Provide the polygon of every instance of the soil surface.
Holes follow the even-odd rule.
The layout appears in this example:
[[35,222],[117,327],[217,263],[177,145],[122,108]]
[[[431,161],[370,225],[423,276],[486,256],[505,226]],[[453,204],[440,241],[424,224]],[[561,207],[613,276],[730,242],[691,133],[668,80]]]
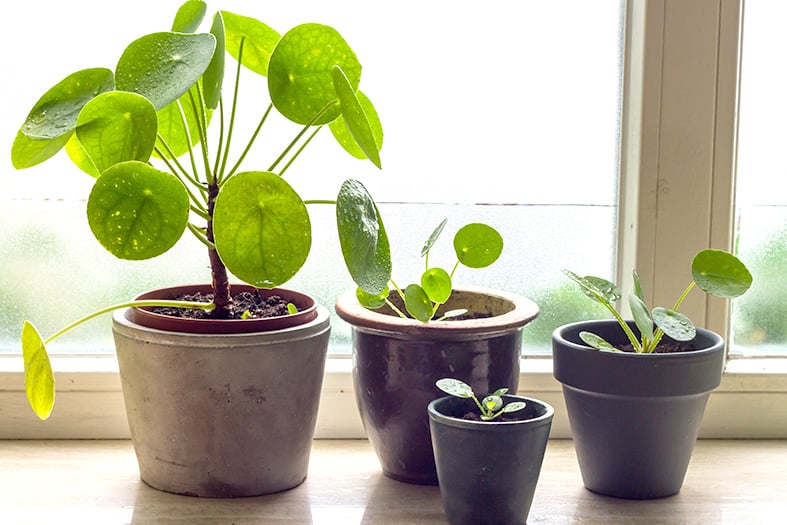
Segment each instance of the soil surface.
[[[266,296],[256,291],[254,292],[241,292],[232,296],[232,300],[229,310],[229,319],[253,318],[254,319],[284,316],[289,314],[287,306],[288,302],[278,295]],[[175,317],[196,319],[211,318],[211,313],[201,309],[195,309],[164,307],[156,307],[151,310],[158,314]],[[197,293],[171,297],[168,299],[188,301],[211,303],[213,299],[213,294],[205,294]]]
[[[679,342],[672,340],[668,340],[666,338],[662,339],[652,353],[670,353],[689,352],[697,349],[694,341]],[[634,352],[633,346],[630,343],[618,349],[624,352]]]
[[474,421],[482,421],[491,423],[498,422],[508,422],[519,421],[525,419],[525,417],[505,414],[498,417],[491,421],[486,421],[482,420],[481,415],[476,412],[468,411],[461,419],[469,420]]

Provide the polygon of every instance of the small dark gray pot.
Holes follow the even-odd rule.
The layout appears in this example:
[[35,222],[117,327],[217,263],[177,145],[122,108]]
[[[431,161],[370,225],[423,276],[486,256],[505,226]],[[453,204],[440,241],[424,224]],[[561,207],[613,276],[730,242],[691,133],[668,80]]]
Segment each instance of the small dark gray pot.
[[431,436],[444,511],[451,525],[520,525],[526,523],[542,465],[554,411],[547,403],[526,397],[503,395],[506,404],[512,401],[525,401],[526,407],[523,411],[511,414],[521,416],[521,421],[487,422],[461,419],[466,412],[478,410],[473,401],[449,396],[434,400],[428,406]]
[[710,392],[720,384],[724,358],[724,341],[718,334],[698,327],[696,339],[688,343],[690,351],[671,353],[642,354],[598,351],[584,344],[578,335],[582,330],[596,333],[614,345],[627,341],[615,319],[574,323],[560,327],[552,335],[555,377],[561,382],[583,482],[589,490],[609,496],[633,499],[650,499],[674,495],[681,489]]

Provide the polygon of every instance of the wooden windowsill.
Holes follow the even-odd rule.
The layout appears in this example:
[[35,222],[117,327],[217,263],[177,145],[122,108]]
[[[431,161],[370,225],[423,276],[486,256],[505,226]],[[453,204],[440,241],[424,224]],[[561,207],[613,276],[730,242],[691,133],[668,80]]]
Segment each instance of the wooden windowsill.
[[[0,441],[0,520],[4,525],[77,523],[81,525],[145,524],[234,525],[256,524],[351,525],[401,524],[416,525],[445,524],[438,488],[404,484],[382,477],[377,460],[366,440],[315,440],[308,479],[303,485],[281,494],[234,500],[212,500],[172,495],[153,490],[140,481],[131,442],[122,441]],[[745,525],[779,523],[787,513],[787,440],[718,441],[699,440],[681,494],[660,500],[640,501],[619,500],[596,495],[583,488],[571,440],[552,440],[549,444],[528,524],[589,524],[646,523],[650,525],[691,523]]]

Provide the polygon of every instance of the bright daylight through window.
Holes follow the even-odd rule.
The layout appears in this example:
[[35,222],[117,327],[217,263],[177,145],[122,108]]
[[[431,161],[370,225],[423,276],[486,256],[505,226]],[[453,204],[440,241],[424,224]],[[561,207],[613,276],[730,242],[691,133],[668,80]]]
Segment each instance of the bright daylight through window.
[[[525,352],[547,353],[550,333],[561,323],[600,314],[560,272],[561,267],[612,278],[615,271],[622,16],[622,1],[600,1],[455,3],[406,1],[375,4],[372,15],[364,1],[265,3],[227,0],[208,7],[262,18],[276,29],[314,20],[337,27],[364,63],[363,88],[373,99],[385,132],[381,171],[342,152],[325,129],[288,171],[287,180],[308,199],[335,199],[341,180],[361,179],[379,204],[391,243],[395,276],[410,283],[422,272],[421,246],[436,225],[447,217],[446,233],[430,255],[434,264],[453,264],[450,236],[466,222],[486,222],[500,231],[506,243],[500,260],[487,269],[459,269],[455,280],[462,284],[502,288],[528,296],[541,305],[542,316],[525,330]],[[44,165],[17,172],[11,165],[9,152],[13,139],[38,95],[74,71],[90,67],[113,67],[122,49],[142,31],[166,31],[180,1],[141,0],[125,4],[87,0],[54,3],[16,2],[6,6],[6,28],[0,36],[3,49],[2,65],[7,79],[25,79],[0,83],[0,96],[5,102],[0,119],[0,143],[7,153],[0,160],[4,191],[0,197],[0,352],[18,352],[18,335],[24,319],[33,318],[44,337],[101,306],[118,303],[155,286],[207,282],[210,278],[203,246],[186,233],[174,251],[145,262],[119,261],[103,250],[90,233],[85,216],[85,201],[93,180],[73,166],[63,152]],[[312,206],[313,250],[302,272],[285,286],[310,292],[329,308],[341,292],[354,286],[341,260],[332,205]],[[95,320],[52,344],[53,353],[112,352],[109,317]],[[349,327],[334,319],[332,353],[348,353]],[[244,114],[235,129],[249,136],[260,115]],[[241,97],[255,97],[251,75],[242,79]],[[246,160],[248,166],[270,165],[270,152]],[[25,24],[12,22],[36,20],[35,37]]]
[[778,65],[787,46],[787,38],[781,24],[787,14],[787,7],[784,3],[751,1],[745,3],[737,176],[737,201],[736,216],[738,227],[736,242],[739,256],[746,261],[755,277],[751,292],[733,303],[733,355],[758,356],[787,355],[787,233],[787,180],[783,155],[785,137],[781,130],[787,115],[787,101],[784,96],[787,86],[787,73]]

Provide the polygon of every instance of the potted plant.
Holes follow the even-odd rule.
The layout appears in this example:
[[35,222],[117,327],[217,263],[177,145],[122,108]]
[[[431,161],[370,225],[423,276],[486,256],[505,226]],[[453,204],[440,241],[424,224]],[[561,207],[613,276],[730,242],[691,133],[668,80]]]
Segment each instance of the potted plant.
[[429,402],[441,395],[434,381],[451,374],[469,378],[471,386],[478,391],[489,391],[502,384],[514,392],[518,386],[522,328],[539,314],[537,304],[517,295],[489,289],[455,287],[453,281],[458,267],[483,268],[497,260],[504,246],[500,234],[487,224],[470,224],[459,229],[453,238],[457,260],[450,272],[431,264],[429,255],[445,226],[445,220],[428,236],[421,253],[425,260],[425,270],[419,283],[401,287],[393,281],[389,244],[385,228],[376,206],[361,183],[349,180],[340,190],[337,209],[339,223],[355,221],[360,216],[367,228],[340,238],[346,264],[358,288],[340,295],[335,306],[336,314],[352,326],[353,379],[357,404],[365,430],[386,476],[409,483],[436,484],[437,478],[426,409]]
[[702,250],[693,259],[691,270],[693,279],[672,308],[647,308],[636,272],[634,276],[634,292],[629,300],[634,320],[625,321],[614,305],[622,293],[613,283],[597,277],[581,277],[571,272],[565,272],[590,297],[606,307],[615,319],[578,322],[559,327],[553,334],[554,376],[561,382],[580,468],[585,486],[592,491],[609,496],[637,499],[666,497],[680,491],[710,392],[720,384],[725,347],[722,337],[709,330],[698,328],[677,309],[695,285],[710,295],[725,298],[738,297],[749,288],[753,279],[744,264],[730,253],[718,250]]
[[449,395],[432,401],[428,406],[431,434],[444,510],[451,525],[525,524],[531,507],[546,448],[554,412],[550,405],[535,399],[518,396],[506,395],[508,389],[502,388],[479,401],[470,386],[456,379],[444,378],[436,383],[437,387]]
[[[362,65],[336,29],[314,23],[299,25],[282,35],[259,20],[224,11],[216,12],[209,32],[197,32],[207,9],[204,1],[189,0],[178,10],[171,30],[142,36],[127,46],[114,69],[96,68],[77,71],[54,86],[37,101],[16,137],[11,159],[18,170],[40,164],[63,148],[78,167],[96,179],[87,201],[87,218],[93,234],[105,248],[121,259],[147,259],[168,251],[187,230],[205,245],[211,271],[210,283],[151,291],[130,302],[105,308],[44,340],[32,324],[25,322],[22,336],[27,396],[35,413],[45,420],[54,404],[54,380],[45,344],[87,319],[114,310],[113,325],[127,414],[143,481],[165,491],[203,496],[246,496],[281,491],[301,483],[305,478],[318,405],[330,327],[327,309],[306,294],[279,288],[303,266],[311,245],[311,227],[306,205],[319,201],[304,201],[282,176],[319,129],[326,125],[347,151],[380,167],[381,126],[370,100],[358,89]],[[263,77],[258,93],[266,86],[270,101],[245,148],[232,150],[236,114],[241,107],[238,87],[248,70]],[[239,170],[263,125],[277,113],[295,123],[292,141],[262,171]],[[234,84],[223,89],[225,56],[235,59]],[[231,274],[246,284],[229,283]],[[342,224],[349,230],[363,225]]]

